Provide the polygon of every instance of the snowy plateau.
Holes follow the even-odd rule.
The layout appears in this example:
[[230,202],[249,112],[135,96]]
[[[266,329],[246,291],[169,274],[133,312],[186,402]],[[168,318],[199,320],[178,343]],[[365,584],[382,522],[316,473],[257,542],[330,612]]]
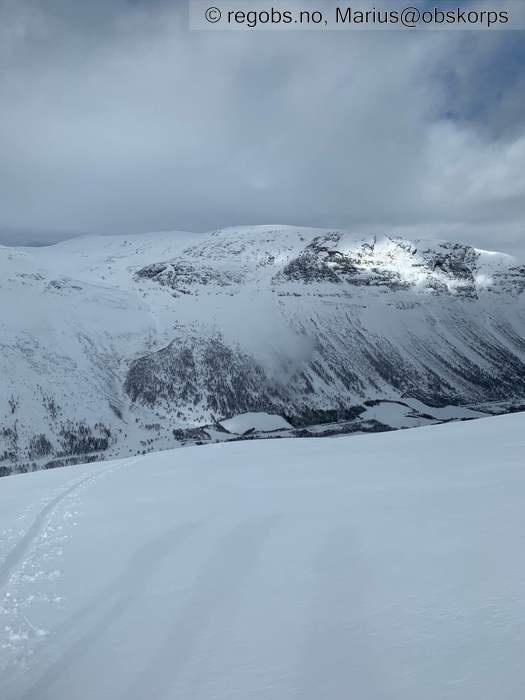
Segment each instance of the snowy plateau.
[[525,403],[525,267],[510,256],[443,241],[408,240],[401,237],[360,237],[346,232],[263,225],[222,230],[206,234],[173,233],[104,237],[84,237],[40,248],[0,247],[0,475],[77,463],[136,455],[190,444],[264,437],[300,437],[369,432],[420,426],[517,410]]
[[433,700],[521,700],[525,694],[525,413],[352,437],[261,440],[195,446],[118,460],[11,476],[0,481],[0,697],[4,700]]

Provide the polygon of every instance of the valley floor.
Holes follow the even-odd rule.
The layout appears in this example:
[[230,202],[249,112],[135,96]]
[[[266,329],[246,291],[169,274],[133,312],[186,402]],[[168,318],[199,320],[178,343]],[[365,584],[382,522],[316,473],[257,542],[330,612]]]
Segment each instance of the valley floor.
[[323,700],[494,700],[517,700],[525,695],[525,413],[481,420],[349,438],[263,440],[194,447],[129,459],[10,477],[0,481],[0,697],[4,700]]

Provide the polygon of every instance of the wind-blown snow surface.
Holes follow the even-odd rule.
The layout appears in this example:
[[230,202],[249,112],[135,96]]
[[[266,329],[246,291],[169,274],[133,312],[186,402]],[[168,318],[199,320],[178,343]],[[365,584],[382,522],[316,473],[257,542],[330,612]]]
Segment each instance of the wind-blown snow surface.
[[17,476],[0,482],[1,546],[0,696],[5,700],[253,700],[320,700],[444,700],[518,700],[525,689],[525,541],[525,414],[354,438],[262,441],[182,449],[126,460]]
[[[87,461],[88,457],[121,456],[178,445],[174,431],[201,426],[246,413],[278,414],[298,424],[315,423],[323,411],[347,417],[368,400],[411,400],[444,407],[525,397],[525,267],[509,256],[442,241],[410,241],[400,237],[365,238],[340,231],[264,226],[231,229],[200,235],[181,233],[82,238],[43,248],[0,248],[0,472],[36,468],[66,460]],[[392,428],[407,421],[394,415]]]

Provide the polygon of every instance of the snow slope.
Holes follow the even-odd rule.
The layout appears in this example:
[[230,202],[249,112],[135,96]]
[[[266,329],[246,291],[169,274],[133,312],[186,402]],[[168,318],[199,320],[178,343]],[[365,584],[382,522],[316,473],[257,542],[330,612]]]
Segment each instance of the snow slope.
[[525,561],[523,557],[525,522],[525,413],[354,438],[256,441],[182,449],[132,459],[16,476],[0,482],[0,601],[0,695],[3,700],[284,700],[349,700],[519,700],[525,689]]
[[[397,237],[376,238],[335,231],[275,226],[233,228],[200,235],[177,232],[135,236],[85,237],[42,248],[0,248],[0,473],[94,458],[129,455],[177,446],[179,432],[249,413],[280,414],[293,425],[320,424],[333,414],[345,418],[370,401],[417,401],[423,413],[434,415],[428,406],[445,408],[443,416],[470,417],[466,404],[525,399],[525,267],[509,256],[442,241],[412,241]],[[419,420],[393,408],[372,413],[387,420],[387,428],[419,424]]]

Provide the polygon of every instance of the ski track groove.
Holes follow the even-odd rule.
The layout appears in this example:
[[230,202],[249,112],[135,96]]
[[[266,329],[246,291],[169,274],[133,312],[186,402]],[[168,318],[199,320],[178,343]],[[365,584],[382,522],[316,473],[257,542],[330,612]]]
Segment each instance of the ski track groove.
[[100,477],[116,469],[133,463],[132,461],[128,461],[121,465],[112,466],[82,478],[63,490],[56,496],[49,501],[38,513],[25,533],[7,554],[0,566],[0,589],[6,586],[12,574],[16,569],[20,565],[25,561],[25,557],[32,545],[43,531],[46,520],[60,504],[83,485]]

